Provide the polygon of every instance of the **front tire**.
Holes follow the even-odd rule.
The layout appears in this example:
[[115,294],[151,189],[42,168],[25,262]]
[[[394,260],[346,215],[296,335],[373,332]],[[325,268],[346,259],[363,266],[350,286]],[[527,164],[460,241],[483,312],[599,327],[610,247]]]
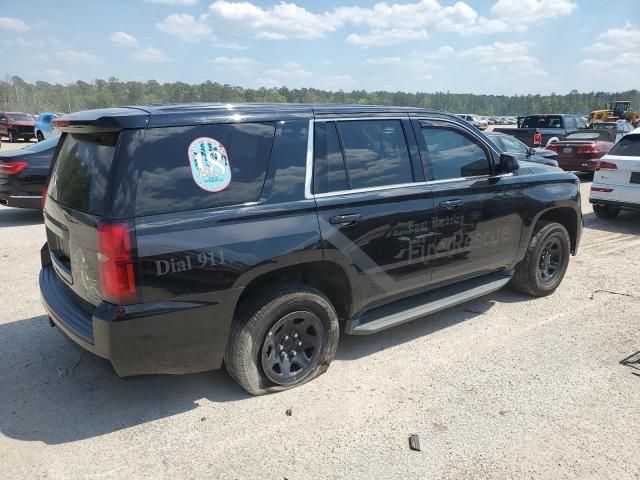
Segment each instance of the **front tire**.
[[285,390],[301,385],[324,373],[335,356],[339,338],[339,327],[337,314],[331,302],[318,290],[302,285],[289,285],[266,291],[247,299],[234,320],[225,354],[225,365],[230,375],[250,394],[257,395]]
[[531,239],[524,258],[517,266],[511,284],[515,289],[533,296],[541,297],[549,295],[555,291],[560,284],[567,270],[570,253],[570,240],[569,235],[565,227],[558,223],[552,222],[540,222],[537,229]]
[[613,218],[617,217],[620,212],[619,208],[609,206],[605,206],[593,205],[594,214],[600,218]]
[[8,134],[8,138],[10,143],[14,143],[17,142],[17,138],[14,131],[10,130],[9,130]]

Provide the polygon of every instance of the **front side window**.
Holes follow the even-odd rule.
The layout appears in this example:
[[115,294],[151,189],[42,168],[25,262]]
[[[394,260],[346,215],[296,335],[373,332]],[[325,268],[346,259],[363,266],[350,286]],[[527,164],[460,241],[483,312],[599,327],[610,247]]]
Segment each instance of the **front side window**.
[[517,153],[528,154],[530,149],[526,145],[514,138],[507,135],[502,137],[501,138],[506,151],[510,153]]
[[348,121],[336,122],[341,141],[351,189],[355,189],[409,183],[413,181],[413,176],[409,154],[401,122],[397,120],[366,120],[361,121]]
[[476,141],[452,129],[432,127],[422,127],[422,133],[426,146],[434,180],[439,180],[487,175],[491,173],[489,160],[485,151]]

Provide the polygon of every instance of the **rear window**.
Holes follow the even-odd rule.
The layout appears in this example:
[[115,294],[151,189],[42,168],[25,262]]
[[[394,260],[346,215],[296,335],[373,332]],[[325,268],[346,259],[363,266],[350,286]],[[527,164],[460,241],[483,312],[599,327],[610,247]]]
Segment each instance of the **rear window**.
[[640,156],[640,135],[632,134],[634,135],[626,135],[610,150],[609,155],[626,156],[632,156],[636,157]]
[[137,190],[136,203],[136,215],[142,216],[242,204],[258,200],[263,187],[275,132],[275,123],[244,123],[158,128],[148,129],[145,135],[142,164]]
[[118,133],[102,133],[98,134],[66,134],[61,138],[62,144],[56,159],[48,190],[51,197],[58,202],[73,209],[96,215],[102,215],[104,208],[104,202],[107,186],[118,138]]
[[558,115],[532,115],[524,118],[522,122],[521,128],[562,128],[563,124],[562,121],[562,117]]
[[589,132],[573,133],[566,136],[564,140],[597,140],[610,141],[610,134],[606,129],[601,132]]

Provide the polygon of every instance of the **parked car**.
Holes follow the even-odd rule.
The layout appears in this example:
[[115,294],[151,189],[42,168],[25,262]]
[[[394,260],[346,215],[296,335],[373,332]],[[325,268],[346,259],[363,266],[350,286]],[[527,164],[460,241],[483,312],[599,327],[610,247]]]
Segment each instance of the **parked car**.
[[593,129],[605,129],[609,130],[614,133],[615,137],[614,142],[618,142],[622,137],[633,130],[632,125],[626,121],[618,121],[614,122],[595,122],[592,126]]
[[26,141],[32,139],[34,136],[34,121],[32,116],[28,114],[20,112],[2,112],[0,115],[0,136],[8,137],[9,142],[13,143],[21,139]]
[[485,130],[488,126],[488,124],[486,120],[477,115],[469,114],[457,114],[458,117],[470,123],[481,130]]
[[513,136],[527,145],[533,147],[545,146],[556,141],[564,139],[567,135],[579,129],[586,128],[586,125],[580,116],[576,115],[556,114],[551,115],[543,114],[538,115],[530,115],[518,118],[518,128],[496,128],[493,130]]
[[594,175],[589,201],[593,204],[594,213],[599,217],[610,218],[617,216],[621,210],[640,210],[640,127],[626,135],[613,147],[609,153],[602,158]]
[[0,152],[0,205],[23,208],[42,209],[42,193],[45,186],[52,158],[60,136],[58,136],[35,144],[31,144],[23,148],[4,152]]
[[502,153],[477,129],[451,115],[420,109],[381,106],[274,104],[219,105],[211,104],[118,108],[73,113],[52,121],[63,133],[53,164],[44,211],[47,242],[41,252],[40,292],[51,322],[82,347],[110,360],[119,375],[194,372],[220,368],[223,362],[231,376],[252,395],[273,392],[299,385],[326,371],[336,352],[342,322],[346,334],[367,336],[496,290],[510,282],[515,288],[534,296],[550,295],[561,283],[571,255],[578,249],[582,226],[579,183],[574,174],[530,162],[520,168],[516,156]]
[[52,120],[60,116],[60,114],[52,112],[43,112],[39,114],[34,126],[34,133],[37,140],[40,141],[50,138],[53,136],[59,136],[58,132],[55,132],[51,123]]
[[519,159],[556,167],[558,163],[555,159],[557,152],[546,149],[529,147],[512,136],[503,133],[495,132],[485,132],[485,135],[503,152],[519,155]]
[[567,135],[564,140],[556,142],[548,146],[547,149],[557,152],[557,159],[559,167],[567,171],[594,172],[598,166],[599,160],[613,148],[615,136],[610,130],[602,129],[584,129]]

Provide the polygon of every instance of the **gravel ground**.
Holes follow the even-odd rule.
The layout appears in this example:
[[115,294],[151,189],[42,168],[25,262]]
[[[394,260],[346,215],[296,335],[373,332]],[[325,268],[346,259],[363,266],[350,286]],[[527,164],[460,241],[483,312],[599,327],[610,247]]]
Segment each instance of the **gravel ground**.
[[[256,398],[248,396],[222,372],[182,376],[158,376],[122,380],[105,363],[72,347],[48,322],[40,305],[37,284],[39,249],[46,240],[39,213],[0,207],[1,283],[0,340],[0,462],[3,478],[334,478],[639,478],[640,462],[636,448],[640,442],[640,370],[619,362],[640,350],[638,315],[640,311],[640,215],[624,213],[616,220],[597,220],[587,202],[589,181],[583,180],[585,228],[580,254],[572,259],[566,279],[554,296],[535,300],[506,289],[445,312],[369,337],[343,337],[335,360],[327,374],[294,391]],[[408,436],[419,433],[422,452],[409,451]]]

